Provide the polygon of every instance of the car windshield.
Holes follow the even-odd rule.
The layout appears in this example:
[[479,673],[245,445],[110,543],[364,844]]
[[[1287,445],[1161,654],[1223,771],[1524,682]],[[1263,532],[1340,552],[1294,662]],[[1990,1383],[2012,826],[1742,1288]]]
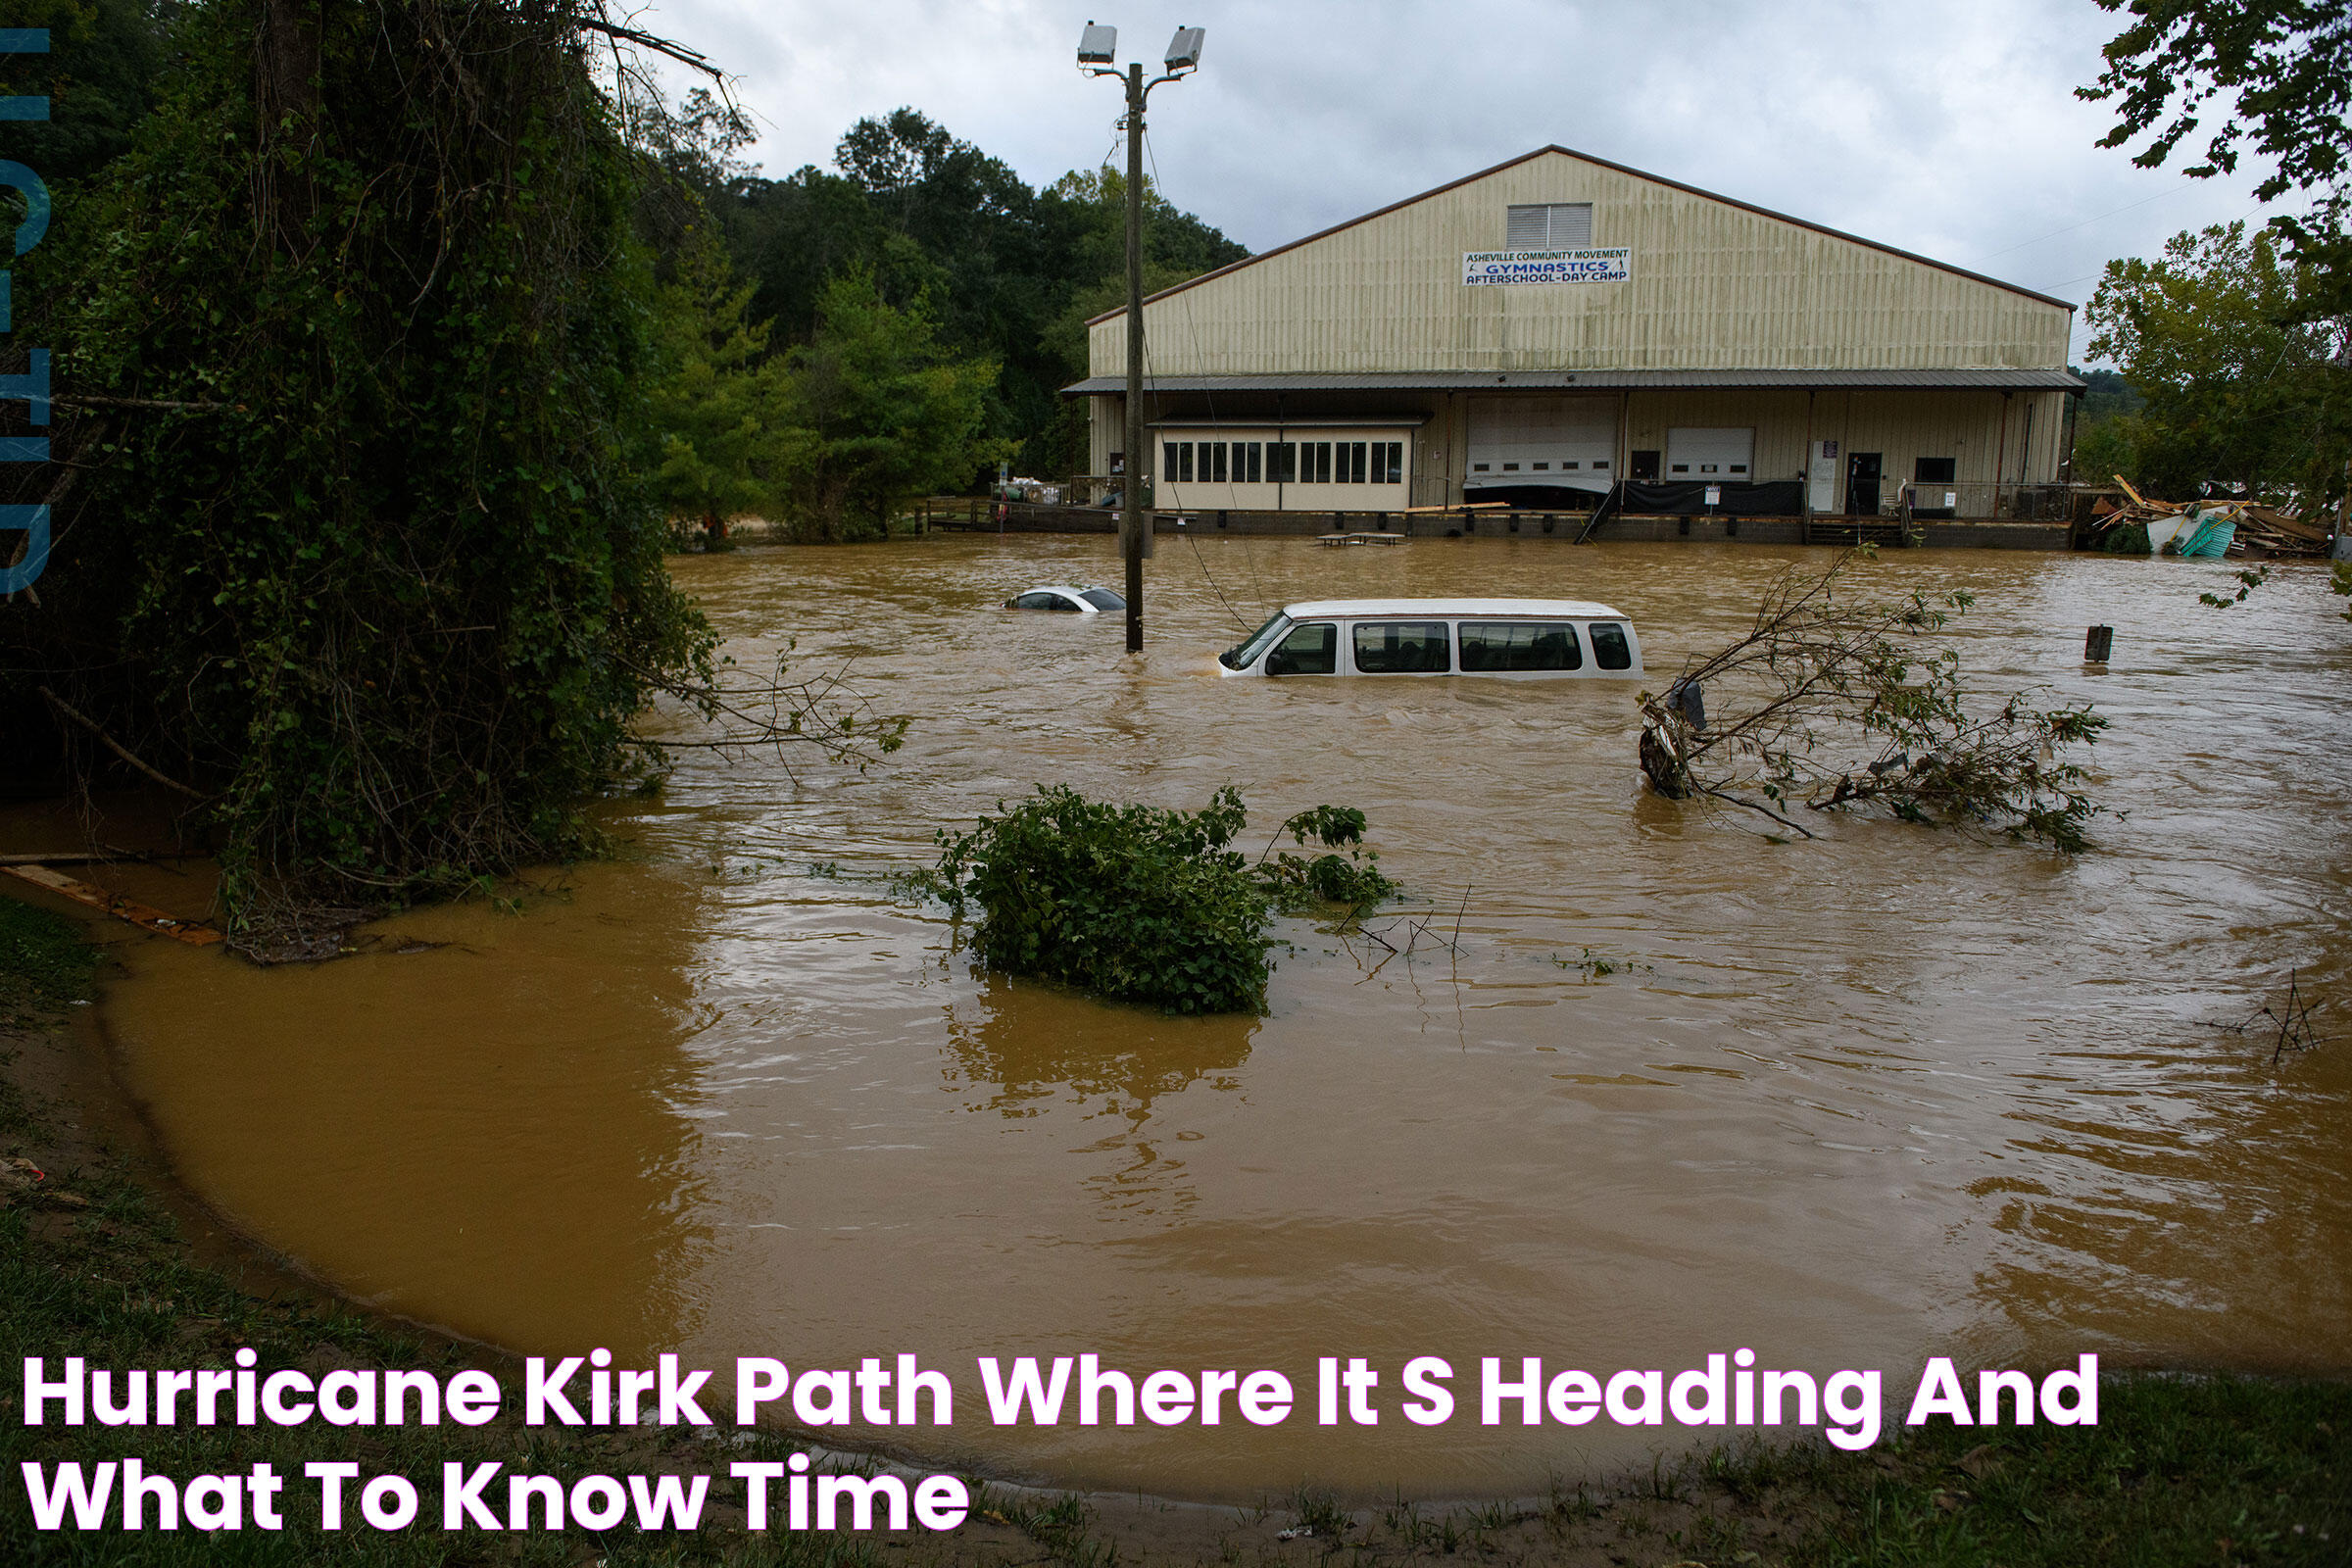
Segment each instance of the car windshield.
[[1248,668],[1280,634],[1290,623],[1286,614],[1279,612],[1267,620],[1242,644],[1220,655],[1220,661],[1226,667],[1238,670]]
[[1118,594],[1103,589],[1090,588],[1081,591],[1080,597],[1100,611],[1104,612],[1124,611],[1126,607],[1126,601]]

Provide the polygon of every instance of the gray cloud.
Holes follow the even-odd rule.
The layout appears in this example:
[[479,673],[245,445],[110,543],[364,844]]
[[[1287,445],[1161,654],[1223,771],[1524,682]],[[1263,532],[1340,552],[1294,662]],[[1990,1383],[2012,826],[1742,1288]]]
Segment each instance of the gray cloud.
[[2110,122],[2104,107],[2076,100],[2119,20],[2083,0],[1931,0],[1875,6],[1807,0],[1770,6],[1707,0],[1486,0],[1480,6],[1305,0],[1278,5],[1210,0],[1111,11],[1120,0],[1086,0],[1093,10],[1019,0],[874,0],[855,6],[667,0],[638,22],[702,49],[728,70],[763,133],[753,154],[772,176],[830,160],[834,142],[855,119],[910,104],[1041,184],[1116,148],[1117,88],[1079,76],[1072,63],[1078,28],[1089,17],[1120,26],[1121,57],[1153,61],[1178,23],[1208,28],[1202,72],[1154,95],[1149,123],[1152,160],[1167,196],[1255,249],[1269,248],[1552,141],[2081,302],[2110,257],[2151,254],[2178,230],[2248,216],[2259,172],[2205,182],[2133,168],[2127,153],[2093,146]]

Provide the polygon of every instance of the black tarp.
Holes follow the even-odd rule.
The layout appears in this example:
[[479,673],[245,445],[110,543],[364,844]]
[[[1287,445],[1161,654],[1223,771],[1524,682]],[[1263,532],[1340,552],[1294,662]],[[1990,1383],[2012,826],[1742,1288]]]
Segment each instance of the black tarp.
[[[1739,516],[1791,516],[1802,513],[1803,481],[1792,479],[1756,483],[1723,483],[1712,487],[1703,483],[1628,483],[1624,488],[1622,511],[1629,514],[1715,514]],[[1720,501],[1711,508],[1705,500],[1708,488],[1720,491]]]
[[1603,500],[1607,487],[1590,490],[1565,486],[1525,484],[1503,485],[1465,485],[1464,498],[1466,502],[1483,503],[1504,502],[1515,509],[1525,511],[1588,514]]

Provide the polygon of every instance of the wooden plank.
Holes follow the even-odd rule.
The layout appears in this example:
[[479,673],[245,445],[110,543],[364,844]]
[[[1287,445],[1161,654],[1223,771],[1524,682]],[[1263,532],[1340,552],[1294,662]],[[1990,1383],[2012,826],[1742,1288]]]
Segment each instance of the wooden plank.
[[0,863],[0,872],[40,887],[132,924],[195,947],[215,945],[224,940],[221,932],[200,922],[180,920],[157,909],[141,905],[37,864]]

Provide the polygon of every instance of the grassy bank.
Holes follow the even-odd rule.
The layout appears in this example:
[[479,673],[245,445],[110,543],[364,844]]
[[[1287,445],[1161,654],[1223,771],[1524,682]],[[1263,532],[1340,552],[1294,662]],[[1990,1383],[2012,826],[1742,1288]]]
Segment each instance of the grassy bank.
[[[20,1405],[22,1357],[82,1356],[97,1367],[227,1367],[237,1347],[253,1347],[263,1368],[488,1367],[513,1391],[515,1368],[302,1293],[258,1291],[198,1259],[133,1156],[90,1136],[52,1067],[87,1047],[59,1023],[93,985],[94,960],[73,923],[0,896],[0,997],[13,1011],[0,1032],[0,1153],[43,1172],[0,1189],[0,1562],[15,1564],[1049,1564],[1101,1568],[1119,1562],[1363,1563],[1457,1558],[1484,1563],[1929,1568],[2337,1568],[2352,1558],[2352,1384],[2146,1377],[2110,1380],[2097,1428],[1925,1429],[1854,1456],[1823,1447],[1724,1449],[1603,1487],[1561,1486],[1540,1500],[1447,1506],[1405,1500],[1353,1510],[1314,1492],[1278,1493],[1246,1509],[977,1488],[974,1521],[953,1536],[747,1534],[725,1462],[790,1451],[779,1436],[741,1451],[687,1438],[531,1433],[507,1418],[484,1428],[24,1427]],[[685,1471],[715,1473],[707,1524],[697,1535],[442,1533],[436,1495],[441,1463],[492,1461],[558,1476]],[[284,1532],[34,1531],[18,1462],[103,1461],[131,1454],[177,1480],[269,1462],[288,1477]],[[412,1477],[424,1499],[420,1521],[406,1532],[319,1534],[303,1462],[340,1458]]]

